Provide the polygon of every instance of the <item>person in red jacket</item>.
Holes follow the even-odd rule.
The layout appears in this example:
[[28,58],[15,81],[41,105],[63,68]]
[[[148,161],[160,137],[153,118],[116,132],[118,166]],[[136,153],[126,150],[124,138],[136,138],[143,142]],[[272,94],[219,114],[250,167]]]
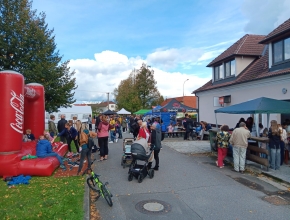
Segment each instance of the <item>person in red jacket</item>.
[[146,139],[147,143],[148,142],[150,135],[149,131],[147,127],[147,122],[142,122],[141,126],[139,130],[139,132],[137,137],[138,141],[141,137],[142,138]]

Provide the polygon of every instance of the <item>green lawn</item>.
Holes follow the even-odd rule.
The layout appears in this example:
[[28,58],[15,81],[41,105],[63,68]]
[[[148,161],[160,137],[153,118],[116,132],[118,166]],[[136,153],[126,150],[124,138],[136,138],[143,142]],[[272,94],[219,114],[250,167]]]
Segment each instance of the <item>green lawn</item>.
[[13,188],[9,188],[4,181],[1,182],[0,187],[0,196],[1,200],[0,205],[1,215],[0,219],[61,219],[76,220],[83,219],[84,213],[83,209],[84,189],[84,178],[80,177],[68,177],[64,178],[44,177],[32,177],[29,185],[18,185]]

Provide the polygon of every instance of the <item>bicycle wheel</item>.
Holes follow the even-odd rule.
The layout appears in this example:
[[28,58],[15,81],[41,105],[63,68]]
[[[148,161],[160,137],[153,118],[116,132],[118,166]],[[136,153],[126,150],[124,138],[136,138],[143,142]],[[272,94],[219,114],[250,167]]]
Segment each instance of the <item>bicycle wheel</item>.
[[98,192],[97,187],[96,189],[97,186],[93,178],[94,177],[90,177],[87,179],[87,183],[89,187],[89,188],[96,192]]
[[107,202],[110,207],[114,206],[113,205],[112,199],[111,198],[112,196],[108,189],[107,189],[105,185],[103,185],[102,184],[101,189],[103,193],[103,195]]

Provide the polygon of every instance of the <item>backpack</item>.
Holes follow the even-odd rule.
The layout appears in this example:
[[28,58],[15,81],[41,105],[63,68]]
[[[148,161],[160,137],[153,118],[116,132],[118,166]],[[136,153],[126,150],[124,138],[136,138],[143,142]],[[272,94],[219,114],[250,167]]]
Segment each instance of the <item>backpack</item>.
[[88,140],[88,148],[91,150],[95,144],[94,145],[94,141],[92,137],[89,137]]

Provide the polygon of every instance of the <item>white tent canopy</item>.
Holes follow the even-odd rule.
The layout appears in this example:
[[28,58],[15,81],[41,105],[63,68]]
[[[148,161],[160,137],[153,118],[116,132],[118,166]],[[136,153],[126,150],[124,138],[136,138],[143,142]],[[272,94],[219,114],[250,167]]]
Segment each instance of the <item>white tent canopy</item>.
[[50,117],[50,115],[54,115],[56,119],[56,123],[59,120],[61,115],[63,114],[66,116],[66,120],[71,120],[74,118],[72,117],[77,117],[77,119],[82,121],[83,122],[87,122],[89,115],[92,115],[92,111],[91,106],[70,106],[72,107],[64,108],[60,108],[59,107],[58,112],[48,113],[46,112],[45,118],[47,123],[47,121]]
[[130,112],[129,112],[123,108],[121,110],[116,113],[118,114],[123,115],[127,115],[132,113]]

